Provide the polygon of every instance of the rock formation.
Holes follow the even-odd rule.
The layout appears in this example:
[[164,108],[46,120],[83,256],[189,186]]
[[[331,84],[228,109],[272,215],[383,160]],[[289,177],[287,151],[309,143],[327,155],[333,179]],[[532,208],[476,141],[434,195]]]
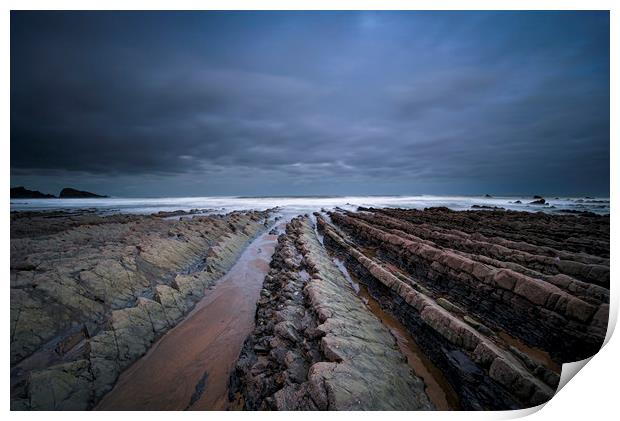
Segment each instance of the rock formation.
[[10,193],[10,199],[30,199],[51,198],[55,198],[55,196],[50,194],[46,194],[39,191],[29,190],[22,186],[18,186],[20,187],[15,187],[11,188]]
[[109,196],[100,195],[86,191],[83,191],[71,188],[63,188],[58,196],[61,198],[105,198]]
[[[497,410],[524,408],[544,403],[552,397],[559,383],[561,363],[588,358],[599,350],[606,333],[609,309],[610,263],[609,216],[544,214],[490,209],[456,212],[443,207],[421,210],[359,208],[354,212],[338,209],[292,218],[279,238],[257,304],[254,329],[245,341],[230,376],[229,400],[249,410],[411,410],[446,409]],[[92,212],[11,213],[11,409],[90,409],[112,388],[120,373],[146,352],[158,338],[182,319],[212,285],[225,274],[251,239],[267,228],[268,211],[206,216],[194,211],[191,218],[180,212],[168,212],[153,216],[117,215],[103,217]]]
[[346,279],[332,261],[316,236],[307,218],[296,218],[288,224],[286,234],[281,235],[272,264],[272,269],[266,279],[257,310],[256,329],[247,341],[233,377],[231,394],[242,393],[246,409],[311,410],[401,410],[432,409],[421,380],[410,371],[387,328],[368,310],[350,288]]
[[60,213],[49,215],[12,215],[11,262],[11,408],[16,409],[89,409],[112,387],[120,372],[147,351],[153,341],[181,320],[203,295],[205,290],[231,267],[246,244],[266,227],[267,212],[234,212],[225,216],[197,217],[176,221],[144,216],[121,216],[72,215]]
[[[561,363],[590,357],[599,349],[605,336],[609,307],[609,217],[554,216],[519,212],[455,212],[442,208],[424,210],[360,209],[357,213],[340,210],[315,215],[315,232],[311,218],[293,219],[281,239],[257,309],[255,332],[248,338],[231,382],[231,396],[241,395],[247,409],[367,409],[426,408],[425,394],[414,371],[398,364],[394,354],[394,341],[381,333],[385,328],[347,283],[331,259],[340,259],[350,276],[364,286],[385,312],[395,315],[409,331],[422,352],[447,379],[458,398],[459,409],[514,409],[537,405],[551,399],[558,384]],[[404,379],[403,383],[384,385],[377,364],[396,378]]]

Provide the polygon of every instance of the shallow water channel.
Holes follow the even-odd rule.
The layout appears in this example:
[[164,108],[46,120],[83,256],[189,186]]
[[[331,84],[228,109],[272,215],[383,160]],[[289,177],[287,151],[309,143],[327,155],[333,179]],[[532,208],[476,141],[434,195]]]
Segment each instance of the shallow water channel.
[[[253,329],[256,303],[277,242],[277,236],[265,233],[252,242],[244,251],[236,263],[198,303],[185,319],[159,339],[144,356],[122,373],[114,388],[103,398],[95,409],[102,410],[229,410],[228,395],[228,379],[235,365],[244,341]],[[284,226],[282,221],[277,228]]]
[[[157,341],[146,354],[121,374],[115,386],[100,402],[95,409],[100,410],[217,410],[238,409],[228,401],[228,383],[244,341],[254,327],[254,319],[257,299],[277,243],[277,236],[265,233],[252,242],[244,251],[233,267],[204,296],[186,318]],[[351,283],[351,286],[370,311],[382,321],[395,337],[398,346],[413,370],[425,382],[427,394],[438,410],[458,409],[458,398],[441,373],[421,351],[405,327],[393,316],[383,311],[377,301],[369,294],[364,285],[353,279],[341,261],[334,258],[335,263]],[[285,222],[281,220],[277,227],[279,233],[283,232]]]

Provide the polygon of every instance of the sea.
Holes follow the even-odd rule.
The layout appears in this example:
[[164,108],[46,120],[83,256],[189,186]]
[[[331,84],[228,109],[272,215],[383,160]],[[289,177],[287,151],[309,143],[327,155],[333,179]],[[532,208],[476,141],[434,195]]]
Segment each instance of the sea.
[[340,208],[348,210],[356,210],[358,206],[369,207],[386,207],[412,209],[422,209],[432,207],[445,207],[455,210],[483,210],[487,207],[498,207],[510,210],[553,213],[588,212],[599,214],[610,214],[610,201],[608,197],[545,197],[547,205],[531,204],[535,199],[531,196],[447,196],[419,195],[417,196],[315,196],[293,197],[258,197],[236,196],[135,198],[55,199],[11,199],[10,207],[12,211],[54,211],[81,212],[86,210],[100,214],[114,214],[118,213],[137,214],[151,214],[163,211],[172,211],[181,210],[185,211],[198,210],[203,214],[219,214],[239,210],[262,210],[278,207],[281,213],[288,215],[311,213],[316,211]]

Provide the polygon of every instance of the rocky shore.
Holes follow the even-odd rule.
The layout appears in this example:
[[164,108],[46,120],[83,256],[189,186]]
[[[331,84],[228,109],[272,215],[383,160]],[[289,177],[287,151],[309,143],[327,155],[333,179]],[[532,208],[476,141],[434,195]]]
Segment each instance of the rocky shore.
[[[143,216],[118,215],[102,216],[87,212],[11,213],[11,409],[91,409],[101,401],[108,410],[121,401],[124,409],[132,409],[133,396],[145,395],[141,409],[166,387],[152,387],[152,393],[140,394],[128,376],[134,371],[137,385],[148,384],[150,368],[165,364],[167,352],[140,359],[169,330],[178,325],[160,345],[174,351],[177,338],[201,337],[182,355],[185,362],[208,360],[196,370],[183,366],[192,379],[168,381],[189,390],[179,394],[182,408],[269,410],[500,410],[530,407],[550,400],[557,387],[562,363],[585,359],[598,351],[605,337],[609,310],[609,216],[544,214],[488,209],[456,212],[443,207],[420,210],[358,208],[356,212],[338,208],[278,221],[272,230],[268,219],[274,211],[243,212],[206,216],[200,210]],[[235,312],[222,313],[222,304],[247,303],[247,320],[238,339],[218,342],[218,322],[237,320]],[[200,352],[227,348],[230,359],[206,357]],[[125,386],[109,394],[122,372]],[[204,295],[216,283],[222,287],[218,294]],[[263,261],[259,277],[250,265]],[[192,318],[185,318],[199,300]],[[161,406],[176,409],[176,401]],[[160,374],[174,377],[175,369]],[[254,326],[250,323],[255,302]]]
[[554,216],[519,212],[489,211],[454,212],[444,208],[417,210],[361,209],[356,212],[341,211],[325,212],[292,220],[280,239],[258,305],[255,330],[247,340],[232,378],[230,394],[248,409],[428,409],[436,407],[414,369],[410,369],[378,311],[370,306],[360,294],[360,285],[380,304],[381,310],[397,318],[410,333],[422,353],[447,380],[446,394],[456,393],[457,402],[452,409],[516,409],[538,405],[550,399],[558,386],[561,363],[583,359],[597,352],[605,337],[609,307],[609,217]]
[[310,410],[406,410],[434,409],[423,389],[423,382],[410,370],[389,331],[365,306],[350,287],[346,279],[333,262],[318,239],[308,218],[295,218],[288,224],[286,233],[281,236],[258,303],[256,329],[246,342],[231,384],[231,398],[237,393],[242,394],[245,409]]
[[222,216],[199,216],[170,221],[159,217],[119,215],[104,217],[93,214],[45,213],[11,213],[11,409],[89,409],[111,389],[120,373],[148,350],[153,341],[179,322],[203,295],[205,290],[225,274],[251,239],[267,228],[267,212],[235,212]]

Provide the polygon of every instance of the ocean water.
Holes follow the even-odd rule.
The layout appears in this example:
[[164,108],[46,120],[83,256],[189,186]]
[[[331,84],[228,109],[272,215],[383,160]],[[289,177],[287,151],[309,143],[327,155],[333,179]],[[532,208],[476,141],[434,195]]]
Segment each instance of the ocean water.
[[270,208],[279,207],[282,213],[289,215],[309,213],[323,209],[333,209],[337,207],[354,211],[358,206],[373,207],[393,207],[415,209],[423,209],[429,207],[444,206],[454,210],[471,210],[473,205],[502,207],[506,209],[535,212],[541,211],[552,213],[566,211],[588,211],[600,214],[608,214],[610,210],[609,198],[560,197],[546,199],[549,204],[545,206],[529,204],[535,199],[531,197],[507,196],[498,197],[470,196],[440,196],[422,195],[420,196],[393,196],[291,197],[240,197],[236,196],[224,197],[173,197],[151,198],[110,198],[88,199],[11,199],[11,211],[41,211],[62,210],[69,211],[87,209],[104,214],[118,213],[149,214],[164,211],[203,209],[210,213],[225,213],[236,210],[262,210]]

